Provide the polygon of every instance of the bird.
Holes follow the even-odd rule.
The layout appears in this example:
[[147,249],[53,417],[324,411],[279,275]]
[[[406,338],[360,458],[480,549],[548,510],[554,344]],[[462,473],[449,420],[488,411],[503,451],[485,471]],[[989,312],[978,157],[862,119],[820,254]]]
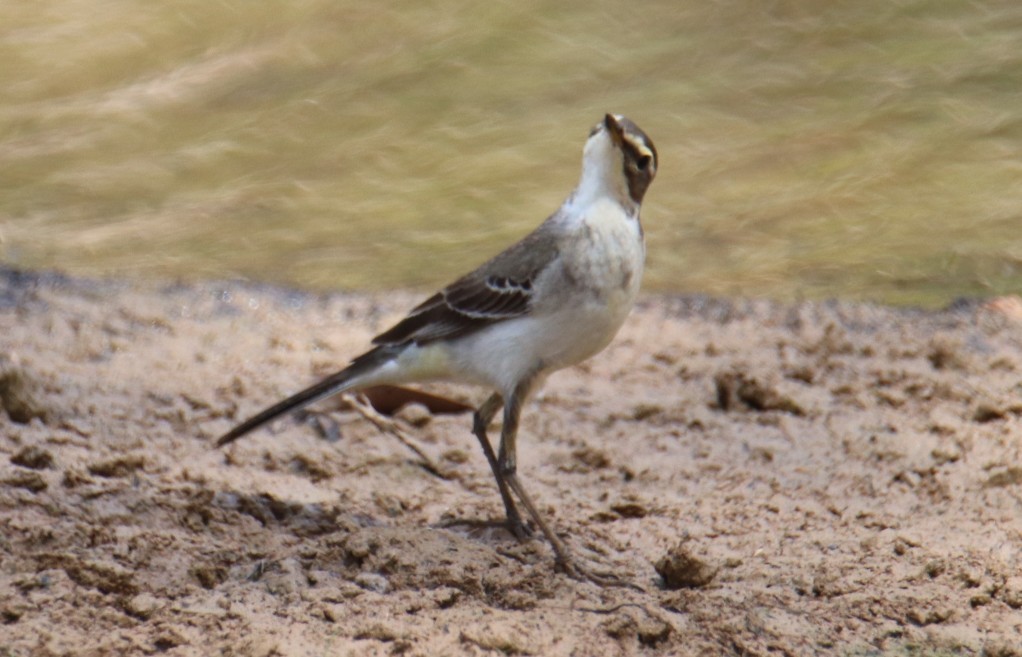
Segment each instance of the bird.
[[[505,509],[507,529],[521,541],[532,535],[517,506],[519,502],[550,544],[558,568],[574,578],[602,582],[600,576],[577,564],[565,544],[541,515],[517,473],[517,438],[522,407],[553,372],[579,363],[602,351],[613,339],[633,307],[639,291],[645,260],[645,239],[640,217],[641,204],[658,168],[658,153],[650,137],[627,117],[609,113],[593,127],[584,145],[580,179],[559,209],[524,238],[416,306],[402,320],[373,339],[371,348],[339,371],[248,418],[216,439],[219,448],[283,415],[339,393],[377,386],[442,381],[479,386],[491,392],[473,413],[472,427],[492,472]],[[500,409],[504,408],[498,450],[494,450],[487,432]]]

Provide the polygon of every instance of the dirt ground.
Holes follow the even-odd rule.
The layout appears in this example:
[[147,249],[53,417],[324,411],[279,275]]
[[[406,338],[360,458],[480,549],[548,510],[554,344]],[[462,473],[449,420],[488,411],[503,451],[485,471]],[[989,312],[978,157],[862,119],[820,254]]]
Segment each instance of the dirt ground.
[[[432,415],[414,404],[375,424],[350,404],[326,404],[331,413],[283,420],[220,451],[211,442],[234,422],[339,367],[417,300],[417,295],[318,295],[240,284],[145,286],[4,271],[0,278],[0,655],[590,655],[1022,654],[1022,302],[1010,298],[925,312],[846,303],[782,304],[687,297],[645,297],[611,348],[583,366],[555,374],[522,418],[519,472],[542,509],[581,560],[625,577],[633,586],[604,588],[555,573],[549,547],[538,538],[521,545],[502,529],[445,523],[500,518],[503,509],[466,415]],[[484,397],[481,391],[439,385],[430,389],[474,404]],[[397,438],[416,440],[429,464]]]

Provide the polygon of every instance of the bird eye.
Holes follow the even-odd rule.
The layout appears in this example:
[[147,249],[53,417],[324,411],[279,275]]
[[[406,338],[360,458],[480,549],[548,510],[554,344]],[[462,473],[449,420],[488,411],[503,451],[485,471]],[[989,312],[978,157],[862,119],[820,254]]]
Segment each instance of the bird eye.
[[645,171],[651,163],[652,159],[649,155],[642,155],[637,159],[636,164],[637,169],[641,171]]

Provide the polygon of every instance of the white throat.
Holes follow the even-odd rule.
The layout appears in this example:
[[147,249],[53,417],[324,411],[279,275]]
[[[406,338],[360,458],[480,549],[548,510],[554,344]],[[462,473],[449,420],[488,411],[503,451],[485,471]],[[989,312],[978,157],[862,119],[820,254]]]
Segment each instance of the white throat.
[[610,137],[605,129],[601,129],[587,141],[583,154],[581,177],[576,189],[564,204],[574,208],[586,207],[606,197],[620,204],[631,214],[635,211],[636,205],[630,198],[627,189],[627,184],[623,172],[623,157],[620,151],[614,146]]

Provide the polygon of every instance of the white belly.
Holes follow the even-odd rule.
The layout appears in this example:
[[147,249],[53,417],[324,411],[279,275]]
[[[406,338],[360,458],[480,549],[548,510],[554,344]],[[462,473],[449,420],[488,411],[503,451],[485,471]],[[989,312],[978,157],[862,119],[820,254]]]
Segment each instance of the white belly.
[[603,350],[614,337],[632,308],[640,286],[644,262],[644,245],[638,221],[625,215],[619,204],[593,204],[585,214],[564,225],[558,240],[558,256],[533,283],[534,299],[528,315],[498,322],[457,340],[434,342],[422,347],[411,345],[396,358],[359,384],[394,383],[433,380],[446,380],[481,385],[499,392],[506,398],[522,382],[580,362]]
[[467,378],[507,394],[521,381],[531,376],[539,376],[580,362],[603,350],[615,336],[632,308],[640,286],[644,260],[644,247],[638,222],[616,213],[612,216],[592,215],[582,229],[576,228],[561,247],[561,259],[535,285],[543,293],[528,316],[500,322],[456,342],[448,352],[454,359],[453,366]]

